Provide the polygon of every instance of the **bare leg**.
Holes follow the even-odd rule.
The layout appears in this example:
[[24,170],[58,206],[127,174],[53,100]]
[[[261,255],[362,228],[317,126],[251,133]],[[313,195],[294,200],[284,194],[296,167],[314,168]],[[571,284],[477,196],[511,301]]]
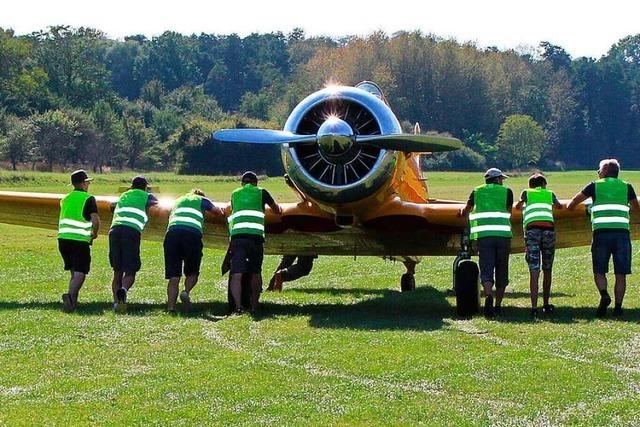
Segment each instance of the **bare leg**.
[[[539,282],[540,270],[530,270],[530,292],[531,304],[532,308],[537,308],[538,302]],[[546,280],[546,273],[544,277],[544,280]]]
[[493,297],[493,283],[491,282],[484,282],[483,285],[484,293],[485,297]]
[[116,291],[122,287],[123,273],[124,272],[114,270],[114,273],[112,283],[112,290],[113,298],[114,302],[117,302]]
[[505,293],[506,288],[496,288],[495,297],[495,303],[496,307],[500,307]]
[[180,277],[173,277],[169,279],[167,287],[167,311],[176,311],[176,303],[179,289]]
[[230,285],[229,283],[232,298],[234,303],[234,309],[237,310],[242,308],[242,273],[236,273],[231,275]]
[[72,272],[71,277],[69,284],[69,288],[68,292],[72,301],[74,306],[77,306],[79,292],[85,280],[86,276],[83,272]]
[[186,292],[190,293],[193,288],[194,288],[198,281],[199,275],[195,274],[196,275],[192,275],[186,276],[184,284],[185,284],[185,288]]
[[252,291],[251,296],[251,309],[254,310],[258,309],[260,295],[262,291],[262,278],[261,274],[252,274],[251,281],[251,287]]
[[594,273],[594,278],[596,286],[599,291],[607,291],[607,284],[608,286],[606,275],[597,273],[595,275]]
[[124,288],[128,291],[133,285],[135,281],[136,275],[136,273],[125,273],[123,278],[122,279],[122,287]]
[[615,303],[616,305],[620,304],[621,305],[623,301],[625,295],[626,289],[626,275],[622,274],[615,274],[615,286],[614,290],[615,298]]
[[547,306],[549,305],[551,285],[552,283],[552,270],[550,269],[548,270],[544,270],[543,273],[543,303],[546,307]]

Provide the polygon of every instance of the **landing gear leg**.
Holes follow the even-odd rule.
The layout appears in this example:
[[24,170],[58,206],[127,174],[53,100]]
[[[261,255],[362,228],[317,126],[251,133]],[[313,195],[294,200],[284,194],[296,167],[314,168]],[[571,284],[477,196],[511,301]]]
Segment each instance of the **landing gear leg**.
[[461,234],[461,249],[453,264],[453,291],[456,297],[456,302],[457,314],[462,317],[470,317],[479,312],[480,301],[479,298],[479,269],[477,264],[471,260],[471,248],[468,228]]
[[414,291],[415,289],[415,271],[416,261],[407,260],[402,262],[403,263],[407,271],[402,275],[401,280],[401,292]]

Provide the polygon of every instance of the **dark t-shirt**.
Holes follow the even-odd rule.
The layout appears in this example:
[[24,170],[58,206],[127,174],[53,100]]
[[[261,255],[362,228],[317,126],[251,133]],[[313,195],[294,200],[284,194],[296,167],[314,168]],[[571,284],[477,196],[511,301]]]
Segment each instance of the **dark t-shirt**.
[[[235,238],[244,238],[253,240],[260,243],[264,243],[264,239],[262,236],[250,234],[238,234],[231,237],[232,241]],[[268,205],[274,204],[275,202],[273,198],[267,190],[263,188],[262,193],[262,198],[263,206]]]
[[[512,190],[509,188],[507,188],[507,193],[506,208],[509,213],[512,209],[513,203],[514,198]],[[472,191],[468,199],[467,204],[471,206],[475,206],[475,197],[474,195],[475,191],[476,190]]]
[[[589,198],[590,197],[595,204],[595,181],[594,181],[590,183],[581,191],[583,195]],[[630,201],[637,198],[635,191],[631,184],[627,184],[628,186],[628,201]]]
[[[202,236],[202,234],[199,230],[194,227],[192,227],[181,225],[174,225],[170,227],[169,226],[169,230],[174,231],[185,231],[193,233]],[[203,198],[201,204],[201,209],[203,212],[210,211],[214,210],[214,204],[207,198]]]
[[86,201],[83,210],[83,216],[85,220],[89,221],[91,220],[91,216],[92,214],[96,214],[98,213],[97,204],[95,197],[91,196]]

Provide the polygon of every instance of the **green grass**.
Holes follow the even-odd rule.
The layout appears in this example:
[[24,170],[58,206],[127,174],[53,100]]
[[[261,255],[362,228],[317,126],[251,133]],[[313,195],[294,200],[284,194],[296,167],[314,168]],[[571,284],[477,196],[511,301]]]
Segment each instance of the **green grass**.
[[[264,314],[226,318],[226,279],[219,276],[222,251],[205,250],[201,281],[192,293],[196,306],[190,316],[164,314],[165,290],[161,243],[143,242],[143,269],[130,295],[129,315],[114,315],[110,310],[110,275],[105,238],[99,238],[94,245],[92,271],[81,294],[81,307],[74,315],[61,313],[59,299],[68,281],[57,252],[55,232],[0,224],[0,392],[0,425],[135,424],[219,425],[224,424],[289,425],[307,424],[412,425],[635,425],[640,417],[640,290],[633,275],[630,281],[625,321],[593,319],[597,295],[591,280],[589,248],[562,249],[557,255],[553,301],[558,309],[555,317],[534,323],[529,321],[527,275],[523,255],[511,257],[511,283],[505,300],[506,316],[499,321],[455,319],[453,298],[445,294],[450,285],[451,258],[428,258],[418,266],[417,291],[406,294],[397,292],[403,265],[374,258],[320,257],[311,276],[286,286],[282,294],[264,294]],[[151,174],[150,181],[159,183],[162,193],[178,194],[197,184],[218,200],[225,200],[235,184],[204,177],[178,177],[167,174]],[[478,174],[433,174],[429,174],[434,197],[463,199],[477,180]],[[7,173],[0,175],[1,188],[65,192],[65,175],[28,174],[29,186],[12,185]],[[591,172],[550,175],[560,196],[570,196],[593,177]],[[111,194],[129,175],[98,176],[93,188],[97,194]],[[280,179],[269,179],[263,183],[283,200],[295,200]],[[264,269],[266,281],[279,259],[266,256]],[[526,177],[512,179],[512,187],[519,190]],[[634,269],[640,268],[638,245],[634,249]],[[639,174],[625,173],[625,178],[637,183]]]

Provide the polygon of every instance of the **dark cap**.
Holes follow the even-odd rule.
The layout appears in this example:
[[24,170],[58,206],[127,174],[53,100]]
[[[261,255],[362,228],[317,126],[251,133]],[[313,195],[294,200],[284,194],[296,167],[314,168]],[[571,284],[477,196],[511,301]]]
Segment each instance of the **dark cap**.
[[250,171],[246,171],[242,176],[241,182],[244,183],[250,183],[259,181],[257,176],[254,172]]
[[92,181],[92,177],[90,179],[85,170],[80,169],[75,171],[71,174],[71,183],[72,185],[79,184],[84,182],[88,182]]
[[148,183],[147,179],[143,176],[137,176],[132,179],[131,184],[131,188],[134,189],[139,189],[144,190],[148,187]]

